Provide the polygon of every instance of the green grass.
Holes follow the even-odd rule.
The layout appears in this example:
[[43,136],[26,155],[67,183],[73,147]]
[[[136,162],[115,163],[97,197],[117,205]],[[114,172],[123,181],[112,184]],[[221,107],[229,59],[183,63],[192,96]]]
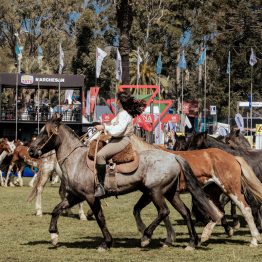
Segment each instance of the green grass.
[[[232,238],[227,238],[221,226],[217,226],[215,229],[208,246],[198,248],[194,251],[185,251],[184,248],[188,242],[188,238],[187,229],[178,213],[171,207],[171,220],[175,228],[177,235],[177,241],[174,247],[166,248],[161,248],[161,242],[165,239],[166,233],[163,224],[158,227],[153,235],[153,239],[149,247],[144,249],[140,248],[140,236],[136,229],[135,222],[132,213],[133,206],[141,195],[139,192],[130,194],[125,196],[121,196],[117,199],[113,197],[106,200],[108,207],[103,201],[103,205],[108,227],[114,239],[114,244],[110,251],[101,253],[96,250],[102,238],[102,235],[95,221],[80,221],[75,217],[69,217],[61,216],[58,222],[60,237],[60,246],[54,249],[50,243],[50,237],[48,230],[50,219],[50,213],[54,207],[59,202],[58,187],[54,187],[46,186],[43,196],[43,206],[44,214],[42,218],[34,217],[34,203],[27,203],[26,199],[31,189],[30,187],[16,188],[0,188],[1,209],[0,216],[0,261],[44,261],[99,261],[103,262],[114,261],[228,261],[262,261],[262,247],[254,248],[249,248],[250,236],[248,228],[244,227],[237,231]],[[147,224],[155,218],[156,214],[155,208],[151,205],[142,212],[143,218]],[[190,198],[187,194],[181,197],[190,205]],[[200,235],[203,229],[202,227],[197,227],[197,231]],[[78,213],[77,207],[73,209],[74,214]],[[88,208],[85,204],[85,209],[87,212]]]

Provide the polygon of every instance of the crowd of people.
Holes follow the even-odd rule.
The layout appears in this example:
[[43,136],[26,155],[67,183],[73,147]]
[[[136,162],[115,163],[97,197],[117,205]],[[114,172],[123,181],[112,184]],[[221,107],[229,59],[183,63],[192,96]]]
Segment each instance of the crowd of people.
[[[37,121],[39,118],[39,121],[45,121],[50,118],[53,113],[56,112],[62,113],[64,116],[64,121],[80,121],[81,117],[81,103],[79,100],[79,96],[74,92],[70,100],[65,99],[65,91],[61,91],[60,101],[58,91],[49,90],[41,90],[40,95],[33,90],[29,89],[26,89],[18,95],[17,104],[18,116],[18,120]],[[2,93],[1,106],[1,120],[14,120],[16,117],[16,107],[15,98],[13,94],[6,90],[7,91]]]

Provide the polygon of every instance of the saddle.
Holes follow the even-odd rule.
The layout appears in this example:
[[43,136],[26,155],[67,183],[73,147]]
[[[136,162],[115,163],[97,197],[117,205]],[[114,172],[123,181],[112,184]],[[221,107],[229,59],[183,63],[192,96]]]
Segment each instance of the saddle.
[[[133,172],[138,168],[139,164],[139,156],[137,152],[133,150],[131,143],[130,142],[123,150],[116,154],[110,159],[107,160],[107,165],[105,181],[105,188],[109,193],[117,194],[117,183],[116,174],[118,173],[125,174],[129,174]],[[90,144],[86,159],[89,169],[94,172],[95,165],[94,160],[96,145],[98,140],[93,140]],[[107,143],[110,137],[106,135],[101,135],[98,143],[97,152],[103,148]]]

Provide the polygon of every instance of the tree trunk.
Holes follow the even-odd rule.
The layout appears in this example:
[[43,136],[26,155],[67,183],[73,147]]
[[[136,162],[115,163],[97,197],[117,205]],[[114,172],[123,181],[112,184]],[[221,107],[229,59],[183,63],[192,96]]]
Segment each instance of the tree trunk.
[[117,25],[120,31],[120,38],[119,49],[122,59],[122,83],[125,84],[130,84],[129,64],[130,42],[129,33],[131,29],[133,18],[132,0],[121,0],[119,4],[117,6]]

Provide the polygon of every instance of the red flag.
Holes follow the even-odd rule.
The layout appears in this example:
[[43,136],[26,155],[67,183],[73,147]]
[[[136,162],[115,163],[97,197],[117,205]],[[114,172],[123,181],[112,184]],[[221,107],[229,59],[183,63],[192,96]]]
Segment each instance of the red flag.
[[90,87],[90,113],[93,113],[94,112],[95,102],[100,88],[98,87]]

